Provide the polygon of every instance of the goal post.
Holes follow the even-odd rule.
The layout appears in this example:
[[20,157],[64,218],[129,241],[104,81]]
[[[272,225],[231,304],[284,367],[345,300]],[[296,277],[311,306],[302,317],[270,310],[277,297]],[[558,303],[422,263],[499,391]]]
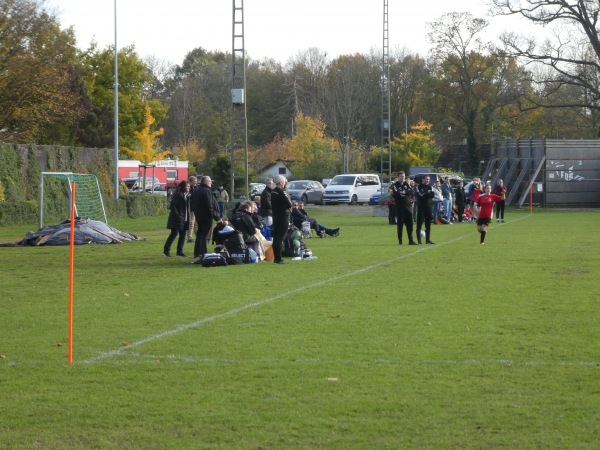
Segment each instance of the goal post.
[[[55,199],[59,209],[53,212],[65,218],[70,218],[72,188],[71,187],[71,182],[75,182],[77,191],[75,206],[75,217],[82,217],[107,223],[106,215],[97,177],[92,174],[80,174],[69,172],[42,172],[40,175],[38,223],[40,230],[43,226],[45,217],[48,213],[47,208],[50,200]],[[62,200],[66,194],[67,198]]]

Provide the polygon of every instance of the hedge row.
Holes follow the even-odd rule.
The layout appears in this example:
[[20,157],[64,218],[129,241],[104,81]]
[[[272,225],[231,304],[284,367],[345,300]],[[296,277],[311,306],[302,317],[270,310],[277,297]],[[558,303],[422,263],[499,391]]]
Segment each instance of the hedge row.
[[[88,149],[52,146],[18,145],[0,143],[0,225],[21,225],[38,223],[39,187],[40,174],[47,171],[58,172],[93,173],[98,179],[108,220],[120,218],[145,216],[161,214],[167,211],[165,197],[151,194],[129,194],[124,184],[119,187],[119,199],[114,199],[114,162],[111,149]],[[68,194],[63,188],[44,189],[44,224],[53,224],[65,220],[68,214]]]

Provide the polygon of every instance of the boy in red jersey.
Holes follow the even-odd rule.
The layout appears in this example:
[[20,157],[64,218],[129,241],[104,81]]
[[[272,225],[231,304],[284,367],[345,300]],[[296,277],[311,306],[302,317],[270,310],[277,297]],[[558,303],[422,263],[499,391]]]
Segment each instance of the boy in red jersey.
[[477,200],[477,203],[480,209],[477,221],[477,228],[481,235],[480,238],[480,244],[483,246],[488,226],[491,222],[493,213],[494,203],[501,201],[503,197],[491,193],[492,189],[491,185],[487,184],[485,187],[485,193],[479,196]]

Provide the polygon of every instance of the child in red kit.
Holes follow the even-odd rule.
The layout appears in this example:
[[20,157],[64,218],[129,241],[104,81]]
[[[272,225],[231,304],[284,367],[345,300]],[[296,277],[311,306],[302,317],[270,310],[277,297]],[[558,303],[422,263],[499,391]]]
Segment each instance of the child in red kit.
[[483,246],[488,226],[491,222],[493,213],[494,203],[501,201],[503,197],[491,193],[492,189],[491,185],[487,184],[485,188],[485,193],[479,196],[477,200],[477,203],[479,207],[479,213],[477,221],[477,228],[480,233],[480,244]]

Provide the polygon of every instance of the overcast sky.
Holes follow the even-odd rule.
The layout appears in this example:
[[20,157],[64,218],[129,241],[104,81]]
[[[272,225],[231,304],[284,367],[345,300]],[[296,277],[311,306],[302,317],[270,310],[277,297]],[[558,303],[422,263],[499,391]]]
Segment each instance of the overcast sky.
[[[251,59],[273,58],[283,63],[301,51],[314,47],[326,52],[331,59],[341,54],[368,53],[371,48],[381,53],[383,42],[383,0],[244,0],[245,49]],[[232,51],[232,0],[117,0],[117,44],[119,48],[133,43],[140,57],[154,56],[171,63],[180,64],[188,52],[198,47],[208,50]],[[486,0],[388,0],[390,50],[404,47],[425,56],[429,48],[426,41],[427,23],[435,20],[445,13],[454,11],[461,12],[467,11],[477,17],[487,18],[491,24],[484,38],[491,39],[507,29],[525,30],[529,24],[523,20],[487,16]],[[46,5],[56,12],[63,28],[74,27],[79,48],[87,48],[93,39],[103,48],[114,44],[114,0],[46,0]]]

